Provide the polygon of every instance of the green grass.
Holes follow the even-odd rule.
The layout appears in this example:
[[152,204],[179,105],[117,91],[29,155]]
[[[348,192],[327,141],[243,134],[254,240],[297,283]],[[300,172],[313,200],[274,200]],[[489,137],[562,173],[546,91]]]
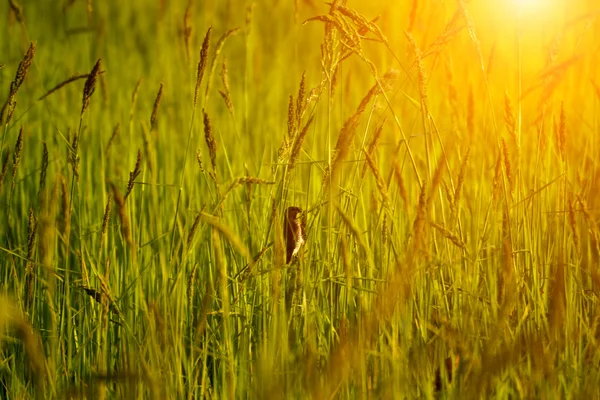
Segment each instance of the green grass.
[[[31,42],[36,43],[32,63],[3,118],[1,167],[7,164],[0,190],[0,398],[491,398],[588,398],[597,396],[600,379],[599,163],[600,95],[598,65],[600,30],[592,2],[547,2],[547,8],[517,10],[511,2],[473,1],[469,3],[401,1],[350,2],[344,9],[313,1],[94,2],[36,5],[23,2],[21,22],[9,4],[0,5],[0,103],[8,101],[19,66]],[[285,266],[284,215],[290,205],[306,210],[307,242],[297,260]],[[201,46],[211,26],[207,63],[194,105]],[[86,75],[39,99],[67,78],[88,73],[101,58],[95,83]],[[229,89],[221,77],[226,58]],[[90,104],[81,112],[85,86]],[[22,151],[16,144],[22,128]]]

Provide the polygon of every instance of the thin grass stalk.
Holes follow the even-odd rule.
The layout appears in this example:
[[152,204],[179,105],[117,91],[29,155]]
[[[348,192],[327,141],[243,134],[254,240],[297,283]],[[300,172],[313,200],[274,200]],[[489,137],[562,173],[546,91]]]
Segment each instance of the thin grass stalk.
[[174,252],[175,229],[176,227],[184,181],[190,144],[192,139],[198,97],[204,74],[208,60],[208,56],[212,27],[209,27],[206,33],[200,53],[200,59],[197,68],[197,78],[194,93],[194,97],[187,144],[185,149],[184,160],[179,186],[175,213],[172,226],[170,250],[170,259],[172,260]]

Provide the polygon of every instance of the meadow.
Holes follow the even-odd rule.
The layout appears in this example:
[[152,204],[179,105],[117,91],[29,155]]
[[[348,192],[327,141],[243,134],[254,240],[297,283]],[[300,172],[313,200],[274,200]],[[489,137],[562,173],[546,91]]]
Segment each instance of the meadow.
[[[11,0],[0,4],[0,397],[10,399],[45,398],[132,399],[257,398],[261,399],[594,398],[600,396],[600,71],[600,6],[593,0],[404,0],[392,1],[318,0],[90,1],[34,2]],[[287,207],[301,207],[306,242],[288,264]]]

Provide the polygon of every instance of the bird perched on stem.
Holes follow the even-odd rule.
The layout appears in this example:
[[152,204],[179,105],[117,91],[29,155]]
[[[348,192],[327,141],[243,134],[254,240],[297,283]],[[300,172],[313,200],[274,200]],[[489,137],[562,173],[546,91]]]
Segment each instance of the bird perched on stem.
[[306,214],[303,213],[301,208],[294,206],[286,208],[285,217],[285,224],[284,222],[285,230],[286,254],[286,264],[290,264],[298,255],[302,247],[306,241]]

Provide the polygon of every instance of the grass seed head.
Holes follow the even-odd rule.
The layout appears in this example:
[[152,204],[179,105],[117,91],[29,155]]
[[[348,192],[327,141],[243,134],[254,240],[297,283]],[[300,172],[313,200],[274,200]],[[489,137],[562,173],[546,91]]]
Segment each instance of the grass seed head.
[[195,89],[194,100],[194,109],[197,105],[197,101],[205,70],[208,63],[211,33],[212,29],[212,25],[207,31],[204,38],[200,53],[200,59],[197,66],[197,76]]
[[16,180],[17,171],[21,161],[21,155],[23,147],[23,127],[21,126],[13,154],[12,175],[12,188],[14,189],[15,184]]
[[511,100],[508,94],[508,90],[505,93],[505,121],[507,128],[509,134],[515,145],[518,144],[516,132],[516,123],[514,111]]
[[39,187],[38,196],[41,199],[43,192],[45,188],[47,173],[49,162],[49,155],[47,145],[44,140],[42,143],[43,148],[42,151],[42,163],[40,173]]
[[135,87],[132,93],[131,99],[130,114],[130,121],[133,121],[133,118],[138,97],[139,90],[141,86],[142,81],[141,77],[137,82]]
[[376,164],[368,153],[365,153],[367,163],[369,166],[375,178],[377,187],[379,191],[383,201],[386,206],[389,206],[389,198],[386,184]]
[[127,200],[128,197],[131,193],[133,189],[135,179],[140,175],[141,171],[142,154],[140,149],[138,149],[136,163],[134,167],[134,170],[130,172],[129,177],[126,194],[125,193],[124,200]]
[[217,151],[217,147],[215,139],[213,135],[211,122],[208,114],[204,111],[204,127],[205,139],[209,152],[213,173],[216,173],[217,164],[216,163]]
[[23,9],[21,5],[20,5],[14,0],[8,0],[11,12],[14,14],[15,18],[19,23],[23,23],[24,21],[23,13]]
[[71,83],[77,81],[77,80],[86,79],[89,77],[89,74],[81,74],[79,75],[75,75],[63,81],[51,89],[38,99],[38,102],[42,100]]
[[196,217],[188,234],[187,242],[186,245],[189,250],[193,242],[194,237],[200,222],[201,218],[201,214],[198,214]]
[[164,84],[161,81],[159,89],[156,96],[152,112],[150,122],[152,131],[155,131],[157,126],[158,110],[160,103],[162,99],[163,91]]
[[35,43],[31,42],[29,47],[23,59],[19,64],[15,77],[10,85],[9,94],[7,101],[3,106],[0,112],[0,124],[8,124],[11,120],[17,104],[15,97],[25,78],[26,77],[32,62],[35,52]]
[[106,152],[107,154],[109,153],[113,142],[119,133],[120,131],[120,123],[117,123],[114,128],[111,136],[109,140],[106,148]]
[[503,137],[501,140],[502,148],[502,152],[505,169],[506,176],[509,184],[509,188],[511,195],[514,191],[514,184],[513,171],[512,164],[510,158],[510,153],[506,142]]
[[118,215],[121,225],[121,232],[127,244],[131,247],[133,247],[133,239],[130,226],[130,221],[126,209],[126,203],[124,198],[122,197],[117,188],[112,182],[111,185],[113,194],[113,198],[117,207],[117,211]]
[[104,213],[102,226],[99,246],[101,250],[104,243],[110,218],[111,209],[113,197],[113,193],[112,192],[108,194],[108,198]]
[[207,78],[207,83],[205,91],[205,105],[207,102],[209,93],[211,88],[211,84],[212,78],[216,69],[216,63],[220,53],[224,45],[228,38],[236,34],[240,31],[240,28],[234,28],[224,33],[219,39],[216,45],[212,60],[210,65],[209,74]]
[[33,58],[35,54],[35,43],[31,42],[29,47],[23,59],[20,63],[18,67],[16,75],[10,86],[10,91],[9,98],[13,98],[15,94],[16,95],[26,76],[32,63]]
[[183,32],[186,54],[186,58],[189,63],[190,55],[190,38],[192,34],[192,27],[190,23],[192,6],[193,3],[192,0],[188,0],[188,1],[184,15],[183,22]]
[[288,108],[287,131],[287,140],[291,141],[293,138],[295,134],[296,121],[295,114],[294,100],[293,95],[289,96]]
[[202,152],[199,148],[196,153],[196,158],[201,172],[204,173],[205,173],[203,162]]
[[562,161],[564,162],[566,158],[565,154],[566,144],[566,115],[564,106],[564,102],[562,102],[561,105],[560,117],[558,137],[559,149],[560,156]]
[[401,197],[404,203],[405,207],[408,207],[409,201],[408,197],[408,193],[402,175],[402,171],[401,167],[398,163],[397,160],[394,160],[393,163],[394,172],[394,176],[396,179],[399,188],[400,194]]
[[89,106],[90,100],[95,90],[97,80],[100,73],[101,67],[101,59],[98,59],[88,76],[84,86],[82,102],[81,117],[85,114],[85,112]]

